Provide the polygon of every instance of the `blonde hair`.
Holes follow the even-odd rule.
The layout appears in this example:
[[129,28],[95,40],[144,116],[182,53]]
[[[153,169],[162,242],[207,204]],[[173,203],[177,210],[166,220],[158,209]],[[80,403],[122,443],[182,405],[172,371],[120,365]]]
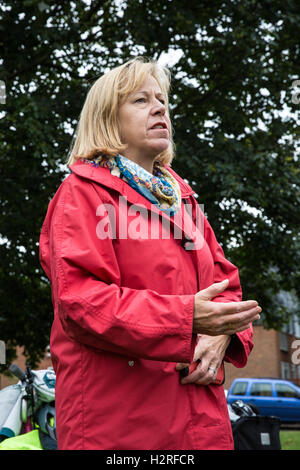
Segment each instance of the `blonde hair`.
[[[165,100],[167,110],[168,108],[168,96],[170,85],[170,72],[166,67],[160,66],[156,61],[148,61],[141,57],[137,57],[113,69],[97,79],[89,91],[82,109],[76,131],[76,136],[71,145],[67,163],[70,166],[80,158],[91,159],[99,155],[115,156],[127,147],[121,141],[119,132],[118,119],[118,112],[120,104],[124,102],[129,94],[133,92],[141,86],[147,75],[151,75],[157,80]],[[157,156],[156,160],[164,164],[170,165],[174,155],[174,143],[171,135],[169,147]]]

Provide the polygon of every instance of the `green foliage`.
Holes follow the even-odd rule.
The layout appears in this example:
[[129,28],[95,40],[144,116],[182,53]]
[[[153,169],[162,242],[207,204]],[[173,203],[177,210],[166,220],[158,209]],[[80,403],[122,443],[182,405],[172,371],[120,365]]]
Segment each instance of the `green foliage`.
[[[24,345],[26,353],[34,364],[47,346],[53,316],[49,284],[40,267],[38,257],[38,240],[47,205],[65,174],[64,164],[74,129],[88,88],[106,70],[136,55],[144,55],[162,60],[166,52],[170,52],[172,75],[171,108],[177,154],[172,166],[192,184],[226,254],[239,267],[245,298],[256,298],[263,307],[266,325],[276,327],[286,320],[288,312],[277,305],[276,294],[282,289],[300,294],[299,205],[300,201],[298,156],[299,132],[297,117],[300,105],[292,102],[292,82],[300,77],[299,38],[300,13],[297,0],[254,1],[250,0],[183,2],[179,0],[78,1],[67,2],[28,0],[24,1],[3,1],[0,6],[0,79],[6,83],[6,105],[0,104],[1,211],[0,280],[0,338],[10,344],[8,358],[16,345]],[[291,112],[283,118],[281,112],[288,108]]]

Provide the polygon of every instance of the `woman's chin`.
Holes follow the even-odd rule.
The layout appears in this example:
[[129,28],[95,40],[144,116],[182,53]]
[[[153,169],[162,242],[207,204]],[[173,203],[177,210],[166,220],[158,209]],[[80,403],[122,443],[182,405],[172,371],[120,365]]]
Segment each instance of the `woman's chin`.
[[149,146],[149,154],[151,154],[152,153],[154,157],[165,151],[169,148],[170,141],[167,139],[160,139],[160,142],[156,142]]

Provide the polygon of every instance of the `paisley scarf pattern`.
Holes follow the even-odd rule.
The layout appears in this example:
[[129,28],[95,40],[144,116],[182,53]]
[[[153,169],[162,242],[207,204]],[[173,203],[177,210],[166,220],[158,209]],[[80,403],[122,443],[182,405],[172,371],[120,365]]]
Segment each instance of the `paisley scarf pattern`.
[[108,167],[114,176],[118,176],[125,180],[133,188],[161,210],[171,216],[175,215],[180,209],[181,205],[181,193],[179,185],[177,181],[163,165],[158,162],[154,162],[153,175],[131,160],[119,154],[114,157],[99,156],[91,160],[81,158],[83,162],[92,164],[95,167]]

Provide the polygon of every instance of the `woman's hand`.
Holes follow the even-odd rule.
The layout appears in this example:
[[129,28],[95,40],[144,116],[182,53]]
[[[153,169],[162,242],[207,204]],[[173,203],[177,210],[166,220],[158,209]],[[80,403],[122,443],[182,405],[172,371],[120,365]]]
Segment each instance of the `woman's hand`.
[[[197,368],[189,375],[181,380],[181,384],[195,383],[203,385],[207,385],[214,381],[217,372],[223,360],[227,348],[230,342],[231,337],[227,335],[214,336],[198,335],[198,342],[195,348],[194,357],[193,361],[199,361]],[[178,363],[175,370],[179,371],[190,364]]]
[[236,302],[213,302],[212,299],[226,289],[229,281],[226,280],[221,282],[213,284],[207,288],[198,292],[195,296],[194,311],[193,332],[199,334],[204,334],[212,336],[224,335],[231,335],[249,328],[251,323],[259,319],[261,310],[256,301],[252,300]]

